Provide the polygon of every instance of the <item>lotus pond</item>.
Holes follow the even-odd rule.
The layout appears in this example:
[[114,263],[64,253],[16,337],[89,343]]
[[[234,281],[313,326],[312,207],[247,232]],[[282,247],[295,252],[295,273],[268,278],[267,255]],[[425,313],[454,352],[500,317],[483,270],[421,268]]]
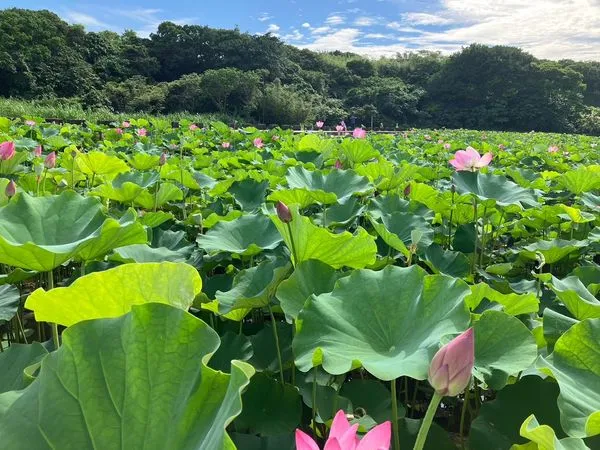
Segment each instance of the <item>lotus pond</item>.
[[[281,130],[231,129],[221,122],[205,126],[140,120],[111,126],[51,124],[0,119],[0,449],[202,449],[283,450],[296,448],[295,435],[305,439],[298,449],[320,449],[330,435],[328,448],[369,450],[367,441],[335,439],[341,425],[362,436],[379,424],[391,424],[391,436],[376,448],[412,449],[425,416],[432,422],[424,449],[600,449],[600,139],[582,136],[463,131],[409,131],[395,135],[302,133]],[[469,369],[459,393],[438,389],[439,373],[432,375],[434,354],[467,330],[474,341]],[[445,379],[452,378],[452,361],[444,360]]]

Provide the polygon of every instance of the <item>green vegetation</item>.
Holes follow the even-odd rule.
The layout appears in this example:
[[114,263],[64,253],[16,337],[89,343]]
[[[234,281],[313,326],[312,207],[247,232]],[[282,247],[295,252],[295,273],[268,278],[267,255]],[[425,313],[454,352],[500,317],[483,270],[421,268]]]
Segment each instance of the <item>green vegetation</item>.
[[600,133],[600,62],[551,61],[539,60],[516,48],[473,45],[449,57],[429,52],[412,53],[374,60],[351,54],[336,52],[319,54],[287,45],[272,35],[255,36],[234,31],[165,22],[148,38],[140,38],[131,30],[119,35],[113,32],[87,32],[80,26],[68,24],[49,11],[7,9],[0,12],[0,96],[43,102],[19,114],[18,103],[0,104],[0,113],[7,116],[44,115],[99,118],[135,117],[139,114],[221,114],[249,123],[289,125],[310,124],[319,119],[332,126],[344,119],[352,125],[403,127],[411,126],[505,130]]

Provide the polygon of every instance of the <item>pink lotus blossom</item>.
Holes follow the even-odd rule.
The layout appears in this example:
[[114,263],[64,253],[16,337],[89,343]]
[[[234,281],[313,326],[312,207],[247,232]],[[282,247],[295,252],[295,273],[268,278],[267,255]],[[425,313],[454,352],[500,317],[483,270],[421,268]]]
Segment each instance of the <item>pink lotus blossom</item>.
[[466,150],[460,150],[455,153],[455,158],[449,161],[452,166],[456,168],[457,171],[471,171],[473,172],[489,165],[493,157],[492,153],[487,153],[482,156],[472,147],[467,147]]
[[36,126],[36,122],[32,120],[27,120],[24,122],[26,126],[32,127]]
[[123,129],[121,128],[117,128],[114,130],[116,134],[122,135],[123,133]]
[[336,125],[335,130],[339,133],[343,132],[345,129],[342,125]]
[[264,146],[263,140],[261,138],[258,138],[254,139],[253,143],[256,148],[263,148]]
[[279,135],[273,135],[271,139],[272,139],[273,142],[275,142],[279,141],[280,138]]
[[278,217],[283,223],[288,223],[292,221],[292,215],[288,207],[285,203],[279,201],[276,205],[276,209]]
[[42,146],[40,145],[38,145],[33,151],[34,158],[35,157],[41,157],[43,150]]
[[137,130],[136,133],[138,136],[143,137],[147,136],[147,130],[145,128],[141,128]]
[[16,183],[12,180],[11,180],[6,187],[5,191],[5,195],[10,198],[11,197],[13,197],[16,193]]
[[335,166],[334,166],[335,168],[340,170],[343,169],[343,164],[338,158],[335,162]]
[[353,137],[359,139],[365,139],[367,135],[367,131],[361,128],[355,128],[353,132]]
[[160,157],[159,161],[159,165],[162,166],[166,164],[168,155],[167,154],[166,152],[163,152]]
[[548,147],[548,152],[551,153],[556,153],[560,150],[558,146],[554,145]]
[[444,147],[445,150],[450,150],[451,148],[451,144],[449,143],[445,143],[443,147]]
[[322,129],[324,125],[324,122],[320,120],[315,123],[317,124],[315,124],[318,129]]
[[122,128],[129,128],[131,125],[132,124],[128,121],[123,121],[122,124]]
[[229,149],[231,146],[232,145],[228,142],[222,142],[221,147],[225,149]]
[[428,381],[438,394],[444,396],[456,396],[462,392],[469,384],[474,363],[474,329],[470,328],[441,348],[435,355],[430,365],[428,377]]
[[191,124],[190,123],[189,128],[190,131],[194,131],[198,129],[199,127],[195,124]]
[[[336,415],[333,421],[328,439],[325,445],[325,449],[330,450],[389,450],[391,441],[391,422],[387,421],[371,429],[360,441],[356,435],[359,424],[350,425],[344,413],[341,409]],[[309,436],[305,433],[297,429],[295,434],[297,450],[319,450],[317,443]]]
[[14,142],[8,141],[0,144],[0,160],[9,160],[14,157],[16,150],[16,148]]
[[444,142],[444,140],[442,139],[438,139],[438,143],[437,141],[438,144],[443,144]]
[[56,163],[56,154],[55,152],[51,152],[45,159],[44,161],[44,165],[47,169],[51,169],[55,167]]

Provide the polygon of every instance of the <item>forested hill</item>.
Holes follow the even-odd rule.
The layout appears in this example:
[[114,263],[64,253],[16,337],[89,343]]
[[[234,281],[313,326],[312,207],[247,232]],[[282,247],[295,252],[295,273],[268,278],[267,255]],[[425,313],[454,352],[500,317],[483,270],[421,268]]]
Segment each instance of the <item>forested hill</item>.
[[323,118],[331,126],[343,118],[356,117],[357,123],[393,126],[418,126],[486,129],[600,132],[600,62],[551,61],[539,60],[517,48],[472,45],[449,57],[430,52],[411,53],[376,60],[340,52],[318,53],[288,45],[271,35],[252,35],[241,32],[165,22],[147,39],[129,31],[120,35],[113,32],[86,32],[82,26],[70,25],[52,12],[17,9],[0,10],[0,96],[29,99],[50,98],[77,98],[87,107],[107,106],[116,112],[136,112],[164,113],[186,111],[191,113],[220,112],[267,124],[300,124]]

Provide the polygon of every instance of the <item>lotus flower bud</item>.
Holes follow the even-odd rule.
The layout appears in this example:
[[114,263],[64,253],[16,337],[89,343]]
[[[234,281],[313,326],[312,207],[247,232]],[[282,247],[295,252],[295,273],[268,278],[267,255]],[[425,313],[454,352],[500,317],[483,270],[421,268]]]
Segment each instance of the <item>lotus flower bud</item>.
[[16,193],[16,184],[12,179],[7,186],[5,190],[5,193],[8,198],[13,197]]
[[44,161],[44,165],[47,169],[51,169],[55,167],[56,165],[56,154],[55,152],[51,152],[45,159]]
[[66,188],[68,186],[68,182],[67,180],[63,178],[63,180],[62,178],[58,184],[58,186],[61,188]]
[[288,223],[292,221],[292,216],[290,211],[288,207],[283,202],[279,201],[276,206],[277,214],[280,220],[285,223]]
[[456,191],[456,187],[453,183],[451,186],[451,192],[453,195]]
[[469,384],[474,363],[474,329],[470,328],[441,348],[435,355],[431,363],[429,370],[428,381],[435,390],[437,394],[444,396],[456,396],[462,392]]
[[71,156],[74,160],[75,159],[77,155],[77,151],[76,150],[72,150],[71,152]]
[[343,168],[343,164],[338,158],[335,163],[335,168],[337,169],[341,169]]
[[35,157],[41,157],[43,149],[41,145],[38,145],[33,151],[34,158]]
[[163,152],[160,157],[159,161],[159,165],[162,166],[164,166],[166,164],[167,160],[167,153]]
[[40,177],[43,173],[45,165],[41,163],[39,163],[34,166],[34,171],[37,177]]
[[412,188],[411,184],[409,184],[405,187],[404,191],[404,195],[405,197],[409,197],[411,193],[412,189]]
[[16,150],[14,142],[8,141],[0,144],[0,160],[9,160],[14,157]]

